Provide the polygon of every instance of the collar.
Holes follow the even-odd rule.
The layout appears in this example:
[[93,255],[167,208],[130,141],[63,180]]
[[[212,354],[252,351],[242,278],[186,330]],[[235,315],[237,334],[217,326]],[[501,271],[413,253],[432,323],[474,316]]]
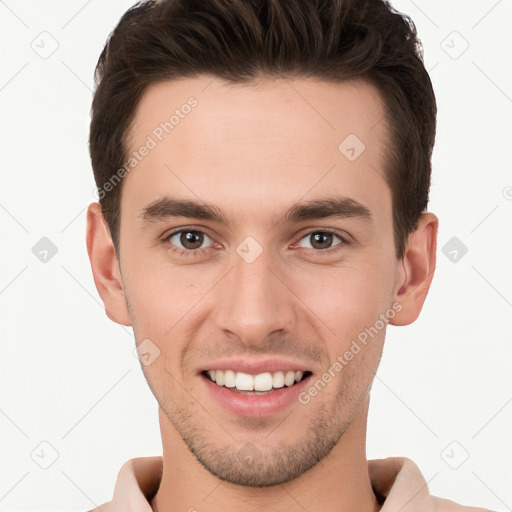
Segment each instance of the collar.
[[[417,465],[411,460],[405,457],[387,457],[389,458],[368,460],[368,468],[372,488],[378,500],[382,505],[380,512],[452,512],[492,512],[486,509],[461,506],[451,501],[431,496],[426,482]],[[163,456],[133,458],[129,460],[122,466],[117,478],[112,501],[103,505],[96,510],[106,512],[152,512],[149,500],[156,494],[162,477],[163,461]]]

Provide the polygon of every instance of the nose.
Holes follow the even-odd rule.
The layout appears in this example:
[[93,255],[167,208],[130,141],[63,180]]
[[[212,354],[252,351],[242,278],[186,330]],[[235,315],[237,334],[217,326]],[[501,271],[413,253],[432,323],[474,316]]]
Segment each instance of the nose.
[[283,266],[271,258],[270,251],[263,251],[254,261],[248,262],[236,253],[233,258],[233,268],[223,281],[218,302],[216,318],[217,327],[229,335],[235,336],[241,340],[244,344],[256,347],[263,347],[267,344],[270,337],[289,332],[293,330],[296,320],[297,299],[287,282]]

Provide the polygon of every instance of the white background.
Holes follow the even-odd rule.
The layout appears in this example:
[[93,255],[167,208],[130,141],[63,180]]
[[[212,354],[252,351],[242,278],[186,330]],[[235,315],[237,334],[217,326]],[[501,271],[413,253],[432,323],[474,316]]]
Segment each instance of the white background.
[[[0,260],[0,510],[88,510],[111,499],[115,479],[122,464],[131,457],[162,454],[156,404],[133,353],[133,332],[108,320],[94,285],[85,246],[85,214],[94,186],[87,145],[94,67],[107,36],[132,1],[28,1],[0,0],[1,67],[0,72],[1,137],[0,210],[1,241]],[[420,319],[410,327],[389,327],[383,358],[373,387],[368,428],[368,459],[402,455],[415,460],[428,482],[431,493],[463,504],[512,511],[512,334],[512,173],[509,153],[512,140],[512,0],[396,0],[393,5],[413,18],[425,50],[425,65],[430,72],[438,102],[438,132],[434,157],[430,209],[440,217],[438,260],[434,281]],[[41,453],[41,442],[51,443],[59,458],[45,471],[30,454]],[[31,250],[42,237],[48,237],[59,251],[45,264]],[[455,236],[469,249],[455,264],[441,250]],[[56,51],[45,60],[33,49],[44,36],[46,50],[58,43]],[[460,469],[451,469],[442,456],[447,446],[453,461],[470,454]],[[51,449],[43,445],[45,457],[51,457]]]

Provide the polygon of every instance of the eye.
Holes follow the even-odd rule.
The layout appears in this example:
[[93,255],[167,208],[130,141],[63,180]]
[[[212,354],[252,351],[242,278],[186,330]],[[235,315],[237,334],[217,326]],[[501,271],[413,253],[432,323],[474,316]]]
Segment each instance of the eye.
[[[325,230],[320,230],[312,231],[305,235],[297,245],[301,247],[311,248],[312,250],[323,253],[327,253],[338,250],[340,245],[343,245],[347,242],[340,235],[333,231],[323,229]],[[309,245],[303,245],[302,240],[308,241]],[[336,237],[339,241],[333,245],[333,241]]]
[[187,256],[192,255],[198,255],[202,254],[203,250],[209,247],[208,241],[212,242],[211,238],[207,235],[204,232],[192,229],[182,229],[169,234],[164,238],[164,242],[169,244],[175,247],[171,247],[172,251],[178,254]]
[[[199,230],[182,228],[167,235],[163,239],[163,243],[170,247],[170,251],[180,256],[199,256],[212,247],[213,240],[205,233]],[[313,251],[319,254],[325,254],[341,250],[341,247],[349,243],[341,235],[334,231],[326,229],[318,229],[308,233],[301,238],[299,242],[291,247],[304,247]],[[338,243],[334,243],[335,239],[338,239]]]

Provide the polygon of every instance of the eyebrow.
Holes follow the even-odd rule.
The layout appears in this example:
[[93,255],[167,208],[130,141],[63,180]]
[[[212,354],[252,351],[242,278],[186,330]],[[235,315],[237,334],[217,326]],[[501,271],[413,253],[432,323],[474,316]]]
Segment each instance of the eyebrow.
[[[369,208],[354,199],[342,196],[315,200],[295,204],[282,215],[273,218],[272,225],[274,227],[282,223],[297,223],[302,221],[329,218],[358,218],[372,224],[374,220]],[[144,207],[139,215],[145,225],[162,222],[177,217],[184,217],[211,221],[231,227],[231,221],[219,208],[213,205],[188,199],[181,199],[165,196]]]

